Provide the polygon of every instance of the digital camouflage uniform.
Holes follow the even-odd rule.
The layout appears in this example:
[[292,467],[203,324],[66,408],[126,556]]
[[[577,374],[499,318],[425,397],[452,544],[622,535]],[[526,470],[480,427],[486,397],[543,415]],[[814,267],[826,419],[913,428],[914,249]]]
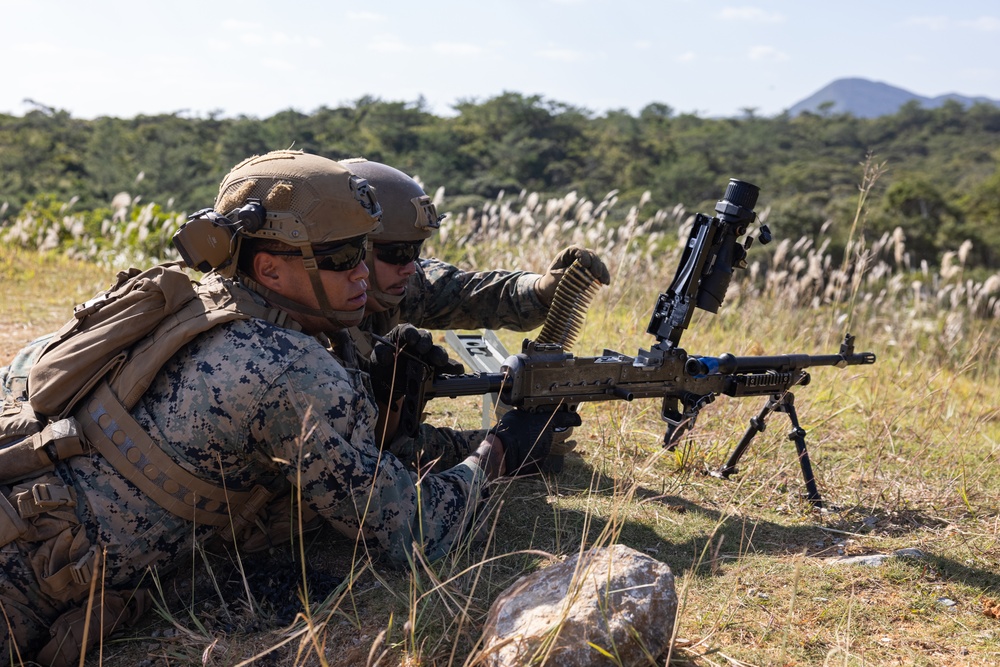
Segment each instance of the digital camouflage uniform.
[[[540,276],[531,272],[498,270],[478,272],[465,271],[439,260],[420,258],[415,263],[416,271],[409,279],[404,296],[399,305],[379,313],[367,313],[359,328],[382,336],[401,323],[408,323],[424,329],[508,329],[518,331],[529,331],[543,325],[548,309],[538,298],[534,285]],[[400,438],[389,444],[390,451],[413,468],[432,460],[438,460],[432,470],[443,470],[458,462],[479,445],[487,431],[460,431],[421,424],[417,438]]]
[[477,272],[464,271],[439,260],[421,258],[416,263],[416,272],[410,277],[406,292],[397,312],[393,309],[381,314],[367,315],[365,319],[373,318],[370,330],[380,333],[389,329],[382,329],[394,318],[424,329],[470,329],[481,328],[529,331],[542,325],[549,309],[539,300],[534,285],[540,275],[531,272],[498,270]]
[[5,400],[9,395],[26,396],[28,373],[54,334],[47,334],[36,339],[20,350],[13,358],[8,366],[0,367],[0,401]]
[[[163,367],[131,412],[156,445],[196,476],[232,490],[246,490],[258,484],[276,494],[287,494],[298,484],[304,503],[349,537],[360,536],[397,564],[405,564],[416,541],[431,560],[445,554],[459,536],[480,499],[484,473],[473,456],[440,474],[417,477],[395,457],[381,452],[373,439],[377,414],[365,373],[347,367],[315,338],[254,318],[225,323],[197,336]],[[13,505],[39,481],[71,489],[68,502],[25,519],[29,532],[0,550],[0,601],[22,653],[28,656],[48,639],[51,622],[68,608],[87,600],[88,582],[72,582],[72,601],[61,601],[45,593],[46,580],[38,574],[37,553],[49,549],[55,565],[106,553],[105,575],[98,590],[129,590],[141,584],[149,567],[165,574],[191,553],[193,540],[205,541],[219,529],[196,525],[163,509],[135,487],[98,454],[78,456],[57,463],[52,474],[0,489]],[[11,654],[10,635],[2,634],[0,663]]]

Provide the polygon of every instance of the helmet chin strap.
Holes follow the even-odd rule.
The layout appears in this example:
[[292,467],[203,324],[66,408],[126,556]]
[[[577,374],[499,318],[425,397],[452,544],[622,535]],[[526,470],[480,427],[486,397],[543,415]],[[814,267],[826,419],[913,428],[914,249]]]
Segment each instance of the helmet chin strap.
[[[356,326],[360,323],[364,315],[364,307],[349,311],[335,310],[329,307],[328,302],[325,298],[325,290],[316,294],[318,299],[327,303],[324,307],[322,303],[320,309],[312,308],[275,292],[265,287],[241,272],[240,277],[241,282],[248,288],[261,296],[273,305],[283,310],[326,319],[338,329]],[[314,293],[316,288],[314,284]]]

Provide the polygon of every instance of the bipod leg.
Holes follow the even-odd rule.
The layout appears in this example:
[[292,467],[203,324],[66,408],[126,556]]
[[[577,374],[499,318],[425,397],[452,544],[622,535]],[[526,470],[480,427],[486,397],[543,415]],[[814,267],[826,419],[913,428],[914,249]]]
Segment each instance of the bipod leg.
[[766,429],[766,418],[777,409],[781,401],[780,395],[773,394],[755,417],[751,418],[748,428],[724,465],[719,470],[709,473],[715,477],[727,479],[738,471],[736,466],[755,436]]
[[795,442],[798,458],[805,483],[807,494],[807,499],[813,506],[818,508],[823,506],[823,502],[818,490],[812,469],[809,455],[805,441],[805,431],[800,426],[794,406],[794,395],[790,392],[786,392],[781,399],[780,404],[775,410],[787,414],[792,424],[792,429],[787,437]]

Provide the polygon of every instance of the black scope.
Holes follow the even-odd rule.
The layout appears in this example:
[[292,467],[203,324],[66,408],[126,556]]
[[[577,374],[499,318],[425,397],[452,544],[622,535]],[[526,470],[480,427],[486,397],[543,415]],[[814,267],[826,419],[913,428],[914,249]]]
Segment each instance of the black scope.
[[733,268],[745,268],[746,249],[736,243],[737,238],[747,233],[748,226],[757,218],[753,208],[756,204],[760,190],[758,186],[736,179],[730,179],[723,199],[718,202],[715,208],[720,225],[712,245],[717,248],[714,260],[706,273],[702,278],[696,301],[698,307],[713,313],[717,312],[724,298],[732,277]]

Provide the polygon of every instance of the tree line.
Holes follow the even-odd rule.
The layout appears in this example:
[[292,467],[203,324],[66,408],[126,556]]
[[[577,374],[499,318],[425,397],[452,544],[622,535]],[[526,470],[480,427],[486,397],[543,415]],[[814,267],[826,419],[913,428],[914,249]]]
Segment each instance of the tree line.
[[429,193],[445,187],[445,210],[460,210],[520,190],[561,197],[571,190],[595,201],[617,190],[622,212],[643,202],[640,216],[680,203],[692,210],[710,211],[731,176],[757,184],[762,190],[758,210],[769,207],[768,222],[780,237],[827,236],[835,249],[846,241],[856,211],[862,164],[870,154],[886,168],[868,199],[864,228],[870,238],[903,228],[909,252],[933,264],[968,238],[973,244],[967,263],[992,269],[1000,265],[1000,108],[985,103],[966,107],[954,101],[932,110],[911,102],[892,115],[871,119],[825,113],[760,117],[748,108],[742,117],[717,119],[677,113],[667,105],[654,102],[635,114],[622,110],[598,114],[538,96],[507,93],[482,101],[460,101],[451,116],[433,115],[423,102],[390,102],[367,97],[338,108],[321,108],[309,114],[288,110],[267,118],[189,117],[182,113],[87,120],[38,104],[22,116],[0,115],[0,210],[6,222],[38,202],[72,202],[75,209],[102,213],[122,190],[173,211],[193,211],[213,204],[218,184],[229,168],[248,156],[290,146],[336,159],[361,156],[390,164],[420,179]]

